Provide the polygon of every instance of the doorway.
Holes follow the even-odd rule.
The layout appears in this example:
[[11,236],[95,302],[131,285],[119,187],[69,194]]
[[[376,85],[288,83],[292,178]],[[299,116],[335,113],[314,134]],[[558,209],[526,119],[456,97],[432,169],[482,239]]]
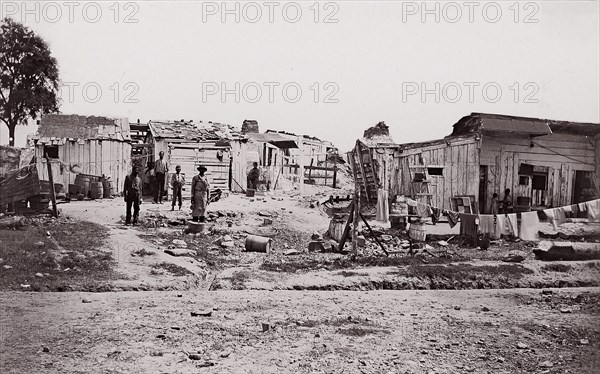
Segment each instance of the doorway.
[[479,212],[482,214],[487,213],[486,206],[488,206],[488,165],[480,165],[479,184]]
[[594,199],[594,193],[592,181],[592,172],[588,171],[581,171],[577,170],[579,171],[575,171],[575,177],[573,190],[572,203],[575,204],[588,201]]

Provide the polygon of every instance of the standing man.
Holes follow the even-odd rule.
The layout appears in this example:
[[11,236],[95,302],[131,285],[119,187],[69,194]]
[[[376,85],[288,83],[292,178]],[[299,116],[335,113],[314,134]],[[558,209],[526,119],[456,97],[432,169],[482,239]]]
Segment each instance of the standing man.
[[[137,224],[139,212],[139,207],[142,201],[142,181],[138,174],[138,168],[134,166],[130,175],[126,176],[124,184],[124,199],[126,203],[126,219],[125,224],[128,225],[132,223]],[[133,223],[131,220],[131,209],[133,205]]]
[[258,183],[260,175],[260,172],[258,168],[258,164],[257,162],[253,162],[253,167],[249,172],[247,176],[247,180],[248,188],[256,190],[257,188]]
[[176,173],[172,175],[171,183],[173,190],[172,208],[171,211],[174,211],[175,203],[178,198],[179,210],[181,210],[182,204],[182,187],[185,183],[184,175],[180,173],[181,171],[181,166],[177,164],[176,169]]
[[164,151],[159,151],[159,160],[156,160],[154,168],[155,172],[156,187],[154,203],[158,203],[162,204],[162,199],[164,195],[165,176],[168,171],[168,166],[164,158]]
[[207,178],[205,175],[207,168],[203,166],[199,166],[197,169],[200,173],[192,178],[191,191],[191,200],[192,216],[193,222],[204,222],[205,220],[206,208],[209,203],[210,193],[210,186]]

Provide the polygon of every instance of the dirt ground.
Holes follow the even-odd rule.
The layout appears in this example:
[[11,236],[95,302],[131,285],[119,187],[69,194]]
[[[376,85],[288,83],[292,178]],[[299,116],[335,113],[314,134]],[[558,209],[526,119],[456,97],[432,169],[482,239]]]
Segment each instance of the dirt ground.
[[82,293],[32,293],[10,292],[1,294],[2,355],[0,364],[3,373],[150,373],[527,373],[563,373],[592,374],[600,371],[600,294],[598,289],[576,289],[534,290],[406,291],[335,292],[279,291],[156,292]]
[[[312,233],[326,232],[330,219],[316,202],[330,192],[316,189],[305,198],[294,192],[268,194],[251,198],[235,194],[209,205],[210,221],[203,235],[184,234],[183,220],[191,218],[188,210],[170,212],[170,204],[143,203],[139,226],[123,226],[124,203],[118,198],[60,204],[61,212],[72,221],[89,221],[109,230],[101,247],[116,260],[109,279],[91,279],[92,287],[66,289],[117,292],[0,292],[0,368],[2,373],[56,372],[275,373],[600,373],[600,261],[540,262],[533,257],[534,243],[500,241],[493,243],[487,251],[429,242],[433,254],[377,256],[377,246],[370,245],[371,252],[352,260],[346,254],[305,252]],[[272,237],[273,249],[269,254],[244,251],[244,240],[249,233]],[[565,232],[597,241],[600,226],[567,223]],[[446,223],[426,227],[431,235],[454,235]],[[507,263],[502,260],[515,249],[526,258],[520,263]],[[184,256],[172,256],[164,251],[176,249],[190,250]],[[548,224],[543,229],[550,237],[558,235]],[[229,236],[230,246],[219,243]],[[48,237],[57,234],[49,226]],[[2,264],[10,264],[10,258],[4,258]]]

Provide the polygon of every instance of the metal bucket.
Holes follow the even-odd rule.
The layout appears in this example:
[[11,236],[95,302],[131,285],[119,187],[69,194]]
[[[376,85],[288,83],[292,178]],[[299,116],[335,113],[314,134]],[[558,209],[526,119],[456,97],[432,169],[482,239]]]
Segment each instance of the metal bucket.
[[271,247],[271,240],[270,238],[252,235],[247,235],[245,243],[245,247],[246,251],[251,252],[257,252],[270,253]]
[[246,196],[249,197],[254,197],[255,195],[255,190],[253,189],[247,189],[246,192]]
[[188,233],[193,233],[195,234],[204,232],[206,227],[206,222],[198,222],[188,221],[188,227],[186,231]]

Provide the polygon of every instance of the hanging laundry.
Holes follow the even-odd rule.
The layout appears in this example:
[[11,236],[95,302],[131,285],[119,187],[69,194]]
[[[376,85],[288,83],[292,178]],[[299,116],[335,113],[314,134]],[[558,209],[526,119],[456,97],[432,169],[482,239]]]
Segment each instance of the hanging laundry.
[[448,221],[451,229],[452,228],[458,223],[459,219],[459,213],[451,211],[445,211],[446,214],[444,214],[448,217]]
[[506,214],[502,216],[503,220],[502,234],[507,236],[511,236],[515,237],[518,236],[518,223],[517,216],[514,212],[510,214]]
[[555,230],[558,230],[558,226],[566,222],[566,217],[565,210],[562,208],[554,208],[552,209],[548,209],[544,210],[544,212],[548,218],[548,222],[549,220],[553,225]]
[[587,212],[587,204],[588,203],[585,202],[577,204],[580,212]]
[[387,222],[389,219],[389,210],[388,191],[383,189],[378,189],[377,210],[377,221],[383,222]]
[[571,216],[573,218],[578,218],[580,213],[579,205],[578,204],[574,204],[570,206]]
[[538,216],[536,211],[531,212],[525,212],[521,213],[521,221],[519,233],[519,237],[523,240],[530,241],[535,241],[539,239],[538,235],[539,229],[539,221]]
[[503,228],[504,224],[503,220],[496,215],[480,215],[479,218],[480,223],[479,224],[479,231],[483,234],[487,234],[490,238],[495,239],[499,239],[503,232]]
[[593,222],[600,222],[600,199],[596,199],[596,200],[589,201],[586,203],[588,219]]
[[464,237],[469,237],[476,240],[478,236],[478,230],[476,221],[478,217],[477,215],[460,213],[460,235]]
[[430,206],[422,203],[418,203],[417,206],[417,215],[422,218],[426,218],[431,216],[432,214],[432,210]]

